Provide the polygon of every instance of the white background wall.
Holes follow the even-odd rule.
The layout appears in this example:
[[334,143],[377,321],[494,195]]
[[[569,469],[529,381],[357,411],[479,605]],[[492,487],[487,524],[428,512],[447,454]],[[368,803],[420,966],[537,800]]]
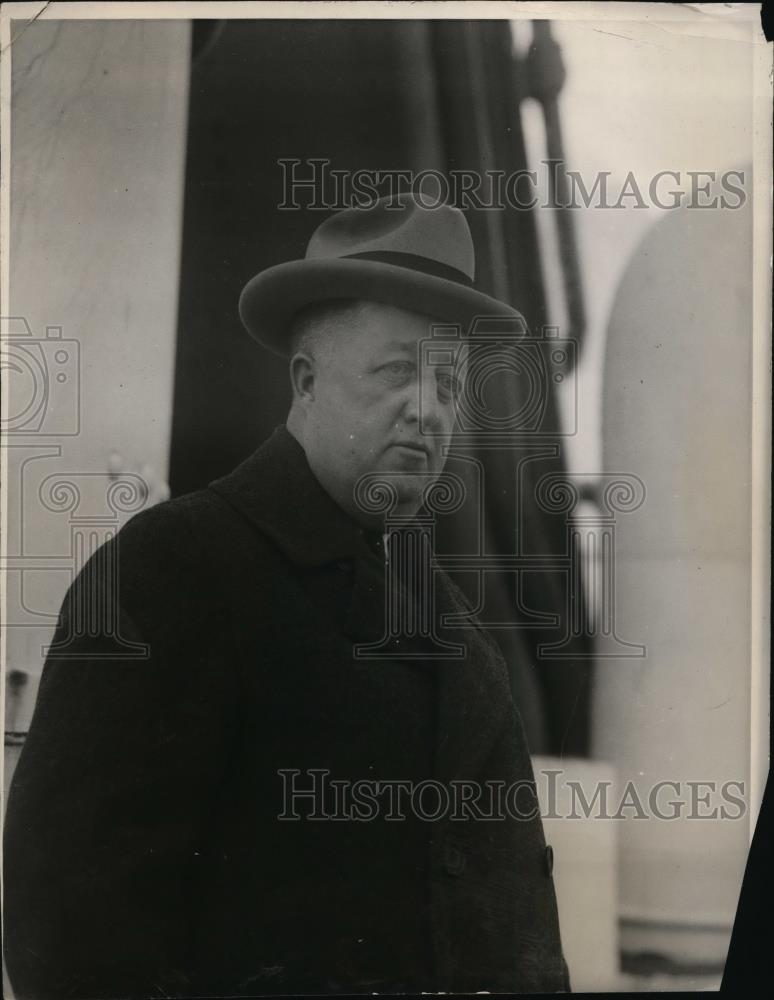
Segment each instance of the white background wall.
[[[8,414],[14,430],[7,438],[8,515],[6,552],[11,568],[7,582],[7,668],[27,671],[32,676],[20,704],[7,697],[6,716],[10,728],[26,729],[33,704],[44,644],[48,642],[61,600],[77,566],[70,533],[76,519],[108,516],[102,530],[113,530],[131,511],[112,512],[105,500],[109,469],[121,467],[148,480],[157,494],[166,478],[171,416],[191,24],[185,21],[37,21],[29,25],[13,22],[11,139],[10,296],[4,315],[26,319],[4,324],[4,336],[19,334],[18,340],[5,345],[3,363],[15,368],[9,382]],[[39,487],[52,474],[72,483],[82,496],[78,507],[55,509],[57,496],[42,500]],[[48,327],[61,328],[61,344],[47,337]]]

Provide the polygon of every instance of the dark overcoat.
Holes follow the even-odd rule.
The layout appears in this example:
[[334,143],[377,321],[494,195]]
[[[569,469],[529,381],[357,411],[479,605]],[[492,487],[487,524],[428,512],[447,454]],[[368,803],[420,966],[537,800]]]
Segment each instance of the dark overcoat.
[[[384,633],[385,581],[383,552],[327,495],[309,469],[303,450],[283,427],[271,439],[235,471],[200,491],[140,512],[90,560],[67,594],[44,671],[31,729],[11,789],[6,827],[5,914],[7,967],[19,997],[40,998],[416,991],[558,991],[570,989],[560,941],[550,859],[537,810],[518,804],[526,819],[489,818],[473,812],[430,816],[439,800],[428,794],[419,815],[393,798],[394,819],[383,800],[375,816],[358,818],[327,791],[324,804],[296,794],[327,781],[482,782],[534,788],[531,763],[502,658],[488,635],[478,627],[440,633],[468,650],[462,659],[419,659],[425,638],[395,643],[387,661],[354,658],[353,643],[378,641]],[[459,590],[441,573],[435,581],[439,614],[467,610]]]

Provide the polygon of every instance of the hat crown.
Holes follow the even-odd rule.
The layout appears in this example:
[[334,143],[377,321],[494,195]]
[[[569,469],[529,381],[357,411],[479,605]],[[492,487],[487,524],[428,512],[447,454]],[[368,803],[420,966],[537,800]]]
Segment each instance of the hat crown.
[[311,237],[306,252],[306,259],[331,259],[363,254],[402,254],[420,257],[461,272],[473,282],[475,269],[475,255],[470,231],[463,213],[455,207],[444,204],[426,208],[409,193],[381,198],[371,207],[348,208],[337,213],[321,224]]

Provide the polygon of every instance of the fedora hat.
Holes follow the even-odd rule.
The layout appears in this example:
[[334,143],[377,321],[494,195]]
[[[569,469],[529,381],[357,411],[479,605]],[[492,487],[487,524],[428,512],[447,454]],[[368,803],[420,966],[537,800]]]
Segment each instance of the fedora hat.
[[343,298],[365,299],[400,307],[468,328],[474,317],[520,317],[515,308],[474,289],[474,248],[464,213],[452,206],[423,207],[410,193],[397,196],[381,198],[371,208],[349,208],[332,215],[317,228],[308,244],[305,258],[276,265],[255,275],[245,286],[239,300],[239,316],[250,335],[263,346],[284,357],[289,355],[288,331],[293,315],[311,303]]

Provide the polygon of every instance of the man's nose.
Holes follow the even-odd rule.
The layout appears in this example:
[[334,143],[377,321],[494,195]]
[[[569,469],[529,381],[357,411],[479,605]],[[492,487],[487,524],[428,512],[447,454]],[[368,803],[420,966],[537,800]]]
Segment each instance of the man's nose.
[[443,405],[439,398],[438,387],[435,372],[430,368],[420,371],[419,376],[411,388],[407,400],[405,413],[408,420],[419,424],[422,432],[429,433],[437,433],[443,429]]

